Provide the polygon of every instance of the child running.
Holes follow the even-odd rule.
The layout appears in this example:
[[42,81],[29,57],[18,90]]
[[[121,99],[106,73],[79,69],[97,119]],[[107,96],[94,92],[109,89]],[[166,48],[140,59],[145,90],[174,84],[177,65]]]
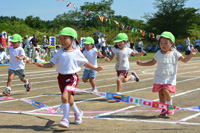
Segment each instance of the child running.
[[74,49],[73,45],[74,43],[78,45],[77,43],[77,39],[78,37],[77,32],[73,29],[69,27],[64,27],[59,33],[59,41],[63,49],[60,49],[54,56],[50,61],[50,63],[44,64],[37,62],[36,65],[40,67],[47,68],[51,68],[56,65],[58,64],[58,67],[56,71],[58,72],[58,77],[57,77],[60,90],[62,94],[61,96],[61,100],[63,104],[63,117],[59,124],[59,127],[69,128],[69,118],[70,106],[74,113],[75,119],[75,124],[81,124],[82,122],[82,117],[83,113],[76,105],[73,97],[75,94],[75,92],[71,92],[65,91],[65,86],[70,86],[77,87],[79,80],[79,76],[78,78],[77,72],[81,70],[81,66],[84,66],[92,70],[99,71],[104,69],[101,67],[96,67],[89,63],[87,59],[84,56],[79,49]]
[[132,49],[125,47],[126,41],[128,41],[128,36],[124,33],[119,33],[116,37],[116,39],[117,40],[113,41],[117,43],[113,49],[112,47],[112,56],[109,57],[111,58],[105,58],[106,61],[111,61],[114,57],[115,55],[116,59],[116,63],[115,66],[117,73],[118,78],[117,81],[117,92],[119,95],[122,91],[122,82],[124,83],[132,79],[133,81],[134,79],[137,83],[139,80],[139,78],[135,72],[132,72],[130,76],[126,76],[128,75],[128,70],[130,69],[129,62],[128,57],[129,59],[130,54],[134,55],[135,56],[140,56],[145,54],[145,51],[143,51],[140,53],[135,53]]
[[[99,57],[103,57],[102,56],[101,52],[97,50],[94,46],[94,39],[91,37],[87,37],[84,41],[83,43],[85,47],[85,51],[84,49],[83,54],[93,66],[97,67],[97,54]],[[96,87],[96,81],[95,83],[96,77],[96,71],[92,70],[88,68],[84,68],[86,69],[84,70],[82,80],[84,83],[89,81],[92,87],[92,91],[94,92],[98,92],[97,88]]]
[[4,95],[8,95],[9,96],[11,92],[11,87],[12,81],[15,75],[18,75],[21,81],[25,83],[24,86],[25,87],[27,92],[29,92],[31,89],[32,84],[25,78],[25,64],[23,60],[25,57],[25,53],[22,47],[19,47],[20,42],[21,44],[22,38],[19,34],[13,34],[11,42],[13,47],[11,48],[9,48],[10,57],[10,61],[8,73],[8,77],[7,86],[4,92],[3,93]]
[[[186,57],[185,57],[179,52],[175,49],[174,48],[175,38],[173,34],[170,32],[166,31],[156,37],[159,41],[160,47],[161,49],[157,51],[153,59],[150,61],[143,63],[142,62],[138,60],[137,63],[140,66],[151,66],[156,64],[157,62],[157,68],[154,75],[154,83],[153,87],[152,92],[158,92],[159,96],[159,99],[161,103],[166,103],[170,105],[172,105],[172,99],[170,93],[175,93],[176,91],[176,82],[177,64],[179,60],[180,60],[185,63],[189,61],[192,57],[193,55],[197,54],[198,50],[197,49],[193,49],[190,54]],[[174,110],[170,109],[168,110],[162,109],[160,116],[164,117],[165,116],[168,114],[174,114]]]

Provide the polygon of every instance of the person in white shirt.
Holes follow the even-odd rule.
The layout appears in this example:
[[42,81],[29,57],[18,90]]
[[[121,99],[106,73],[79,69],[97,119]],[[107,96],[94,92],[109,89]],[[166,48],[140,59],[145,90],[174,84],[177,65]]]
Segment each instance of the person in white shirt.
[[128,40],[128,36],[124,33],[120,33],[116,36],[116,40],[114,42],[118,44],[113,48],[112,49],[112,54],[110,58],[105,58],[105,61],[111,61],[115,56],[116,60],[115,69],[116,69],[118,78],[117,81],[117,93],[119,93],[119,95],[122,91],[122,82],[124,83],[132,79],[132,80],[136,80],[137,83],[139,80],[139,78],[135,72],[131,72],[133,73],[129,76],[127,76],[128,74],[128,70],[130,69],[129,62],[128,58],[129,58],[131,54],[135,56],[140,56],[145,54],[145,51],[143,51],[140,53],[135,53],[132,49],[125,47],[126,40],[127,42]]
[[198,38],[196,38],[195,43],[195,48],[199,49],[199,46],[200,42]]
[[58,64],[58,66],[56,70],[59,74],[58,75],[58,82],[62,96],[61,95],[61,99],[63,106],[63,117],[59,124],[59,127],[69,128],[69,120],[70,106],[72,107],[71,108],[74,112],[75,120],[75,124],[81,124],[82,122],[82,118],[83,112],[79,109],[77,107],[74,101],[74,98],[75,92],[67,91],[64,89],[68,86],[70,86],[77,87],[79,80],[79,76],[78,78],[77,72],[81,70],[81,66],[84,66],[92,70],[99,71],[104,69],[101,67],[96,67],[94,66],[90,63],[88,61],[84,56],[79,49],[77,49],[73,48],[73,43],[77,42],[77,40],[78,36],[76,31],[70,27],[64,27],[59,33],[59,41],[63,49],[60,49],[50,61],[50,63],[43,64],[39,62],[36,63],[37,66],[45,68],[51,68]]
[[13,47],[9,49],[10,57],[10,62],[9,66],[8,77],[7,86],[4,92],[2,93],[5,95],[10,95],[11,91],[11,84],[13,79],[15,75],[18,75],[21,81],[25,83],[24,86],[25,87],[27,92],[29,92],[31,89],[32,84],[28,81],[29,80],[25,78],[25,65],[23,60],[25,57],[25,53],[22,47],[19,47],[20,42],[21,44],[22,39],[20,35],[18,34],[14,34],[12,37],[12,38],[11,42]]
[[[172,105],[172,99],[170,93],[175,93],[176,91],[176,82],[177,64],[179,60],[180,60],[185,63],[189,61],[192,57],[193,55],[197,54],[198,50],[193,48],[189,56],[185,57],[179,52],[174,48],[175,38],[173,34],[171,32],[165,31],[160,35],[156,36],[159,41],[160,47],[161,49],[157,51],[153,59],[150,61],[143,63],[142,62],[138,60],[137,63],[140,66],[151,66],[156,64],[157,62],[157,68],[154,75],[154,83],[153,87],[152,92],[158,92],[160,101],[161,103],[165,103],[165,102],[170,105]],[[164,110],[166,109],[162,109],[160,116],[165,116],[168,114],[174,114],[174,110],[170,109]]]
[[101,44],[102,53],[105,57],[106,56],[105,49],[106,45],[106,41],[105,34],[102,34],[101,41],[100,40]]
[[[96,49],[96,47],[94,47],[94,39],[91,37],[86,37],[86,38],[83,43],[84,43],[85,49],[83,52],[83,54],[89,62],[90,63],[94,66],[97,67],[97,54],[99,57],[103,57],[102,56],[101,52]],[[82,80],[84,83],[89,81],[92,87],[92,91],[94,92],[98,92],[97,88],[96,87],[96,71],[92,70],[88,68],[84,68],[86,69],[84,70]]]
[[9,59],[5,52],[4,53],[4,48],[2,47],[0,47],[0,64],[7,64],[9,61]]
[[56,53],[57,53],[60,48],[61,47],[57,45],[55,50],[54,51],[52,55],[52,59]]

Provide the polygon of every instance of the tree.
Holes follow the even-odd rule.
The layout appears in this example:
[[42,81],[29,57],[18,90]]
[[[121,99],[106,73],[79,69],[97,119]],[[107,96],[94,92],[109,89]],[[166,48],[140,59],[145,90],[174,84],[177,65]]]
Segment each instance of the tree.
[[172,32],[175,36],[176,37],[185,37],[189,35],[190,35],[189,30],[193,28],[193,24],[195,23],[196,17],[195,19],[196,14],[195,14],[199,9],[192,8],[188,8],[184,7],[187,0],[156,0],[155,4],[154,2],[155,8],[159,9],[157,10],[159,11],[152,16],[148,18],[147,22],[147,26],[146,30],[159,34],[163,32],[164,31],[168,31]]

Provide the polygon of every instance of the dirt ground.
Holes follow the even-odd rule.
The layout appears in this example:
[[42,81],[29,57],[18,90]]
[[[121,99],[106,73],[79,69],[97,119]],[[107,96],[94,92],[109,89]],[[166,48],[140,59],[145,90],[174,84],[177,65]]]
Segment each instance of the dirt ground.
[[[56,109],[61,105],[60,94],[59,88],[57,82],[57,76],[56,67],[48,69],[39,68],[33,64],[26,64],[26,76],[33,84],[31,92],[26,92],[22,83],[16,75],[12,83],[12,89],[11,96],[15,98],[14,100],[1,100],[0,103],[0,133],[33,132],[86,132],[90,133],[99,132],[132,132],[130,133],[139,132],[172,132],[170,133],[178,132],[197,133],[200,129],[200,113],[193,111],[175,111],[175,114],[164,118],[157,117],[159,116],[161,110],[153,108],[141,106],[123,102],[118,102],[87,93],[76,93],[75,98],[76,105],[82,110],[84,111],[83,121],[81,125],[74,125],[74,117],[73,113],[70,113],[70,128],[66,129],[58,127],[58,124],[62,117],[62,114],[57,114],[53,115],[44,110],[19,100],[21,98],[27,98],[41,102]],[[200,58],[195,57],[187,63],[179,62],[177,78],[176,94],[172,94],[173,104],[180,107],[187,107],[200,106],[200,96],[199,98],[200,90],[200,66]],[[135,61],[131,59],[130,63],[131,71],[130,69],[129,74],[134,70],[140,78],[140,82],[129,81],[123,85],[123,94],[140,98],[152,100],[158,100],[158,93],[152,93],[153,77],[156,66],[144,67],[137,66]],[[99,60],[97,65],[103,66],[105,70],[98,73],[96,83],[99,92],[110,92],[115,93],[117,89],[116,86],[116,80],[117,78],[114,66],[115,62],[104,62],[103,60]],[[8,66],[0,66],[0,91],[3,92],[6,86]],[[78,73],[80,80],[78,88],[88,91],[91,91],[91,85],[88,83],[83,83],[81,79],[84,68]],[[20,115],[17,111],[22,111]],[[7,112],[9,111],[13,111],[12,113]],[[8,111],[3,113],[2,111]],[[0,97],[3,96],[1,93]]]

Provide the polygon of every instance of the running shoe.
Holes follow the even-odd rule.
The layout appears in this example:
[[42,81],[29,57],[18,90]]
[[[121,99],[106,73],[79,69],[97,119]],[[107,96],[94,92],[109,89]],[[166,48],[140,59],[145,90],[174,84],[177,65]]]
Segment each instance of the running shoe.
[[69,123],[70,122],[66,119],[62,119],[59,123],[59,125],[57,126],[64,128],[70,128]]
[[82,112],[79,108],[79,112],[81,113],[76,113],[78,114],[74,113],[75,119],[75,124],[81,124],[82,122],[83,110]]
[[25,87],[27,92],[29,92],[31,90],[32,84],[33,83],[28,82],[28,84],[24,84],[24,88]]
[[139,78],[137,74],[135,74],[137,73],[133,71],[131,74],[136,78],[133,79],[137,82],[139,82]]
[[97,88],[93,89],[92,88],[92,92],[96,92],[97,93],[98,92]]
[[168,112],[167,110],[163,109],[162,110],[160,114],[161,117],[163,117],[167,116]]
[[3,93],[5,95],[9,96],[11,92],[11,88],[10,90],[7,86],[5,90]]
[[168,113],[166,114],[173,115],[174,114],[174,110],[172,109],[168,109],[167,111]]

